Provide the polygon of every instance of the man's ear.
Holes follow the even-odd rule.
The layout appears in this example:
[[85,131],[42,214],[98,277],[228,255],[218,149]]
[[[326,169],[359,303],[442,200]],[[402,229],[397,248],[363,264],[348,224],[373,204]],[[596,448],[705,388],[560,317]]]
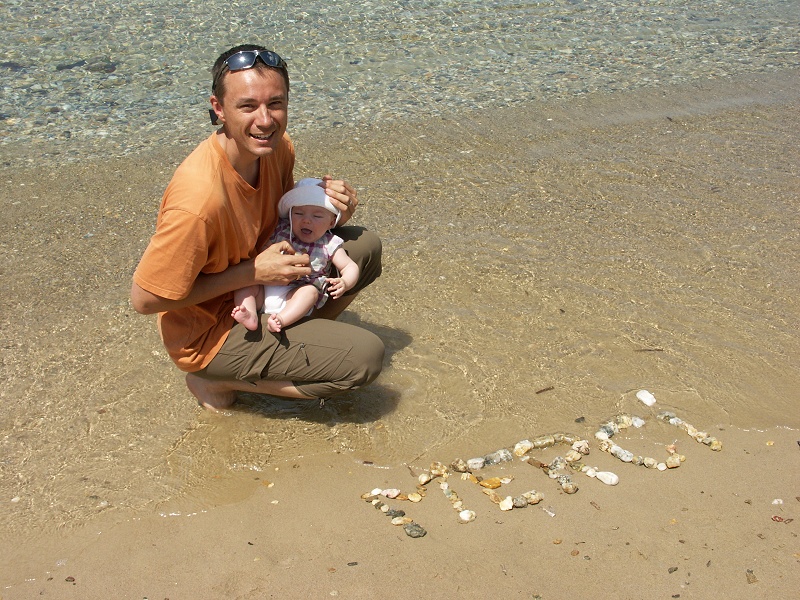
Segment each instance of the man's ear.
[[212,95],[210,98],[212,109],[209,110],[209,114],[211,119],[212,125],[224,124],[225,123],[223,106],[216,96]]

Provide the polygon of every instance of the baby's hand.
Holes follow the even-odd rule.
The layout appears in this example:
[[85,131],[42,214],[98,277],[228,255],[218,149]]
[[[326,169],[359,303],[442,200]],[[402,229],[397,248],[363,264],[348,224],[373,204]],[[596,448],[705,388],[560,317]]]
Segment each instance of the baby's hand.
[[328,294],[331,298],[336,299],[343,295],[346,290],[347,290],[345,282],[340,278],[328,278],[327,281],[327,286],[326,290]]

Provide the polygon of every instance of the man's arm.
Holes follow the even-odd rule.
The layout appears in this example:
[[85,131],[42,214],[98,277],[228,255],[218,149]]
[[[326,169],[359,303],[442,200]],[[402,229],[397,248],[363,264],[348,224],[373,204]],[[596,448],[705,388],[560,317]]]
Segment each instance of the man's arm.
[[273,245],[262,252],[253,260],[240,262],[219,273],[211,274],[199,274],[190,292],[181,299],[168,299],[149,292],[133,281],[131,291],[131,299],[134,310],[142,314],[150,314],[169,311],[199,304],[205,301],[253,284],[274,285],[285,285],[311,273],[308,254],[296,255],[290,244],[284,241]]

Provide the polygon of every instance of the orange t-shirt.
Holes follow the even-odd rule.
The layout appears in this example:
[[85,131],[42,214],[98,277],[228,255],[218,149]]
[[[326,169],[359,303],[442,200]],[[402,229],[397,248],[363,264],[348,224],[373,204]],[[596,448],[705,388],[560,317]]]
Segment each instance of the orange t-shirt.
[[[194,150],[177,169],[163,196],[155,232],[134,274],[134,282],[145,290],[166,299],[179,300],[190,292],[199,274],[219,273],[243,260],[253,259],[268,240],[277,222],[277,207],[280,197],[293,186],[294,148],[287,134],[273,153],[261,159],[258,185],[254,189],[234,170],[214,133]],[[170,356],[181,370],[191,372],[204,368],[218,352],[234,323],[231,313],[233,306],[233,291],[197,305],[159,314],[158,324],[161,337]]]

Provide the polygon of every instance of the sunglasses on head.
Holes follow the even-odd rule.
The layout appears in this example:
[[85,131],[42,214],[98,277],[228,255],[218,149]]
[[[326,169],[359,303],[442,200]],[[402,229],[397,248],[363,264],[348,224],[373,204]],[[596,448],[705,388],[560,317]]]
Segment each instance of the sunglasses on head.
[[252,68],[255,64],[257,59],[261,59],[264,64],[270,67],[285,69],[287,68],[286,62],[275,52],[267,50],[243,50],[232,55],[223,62],[231,72]]

